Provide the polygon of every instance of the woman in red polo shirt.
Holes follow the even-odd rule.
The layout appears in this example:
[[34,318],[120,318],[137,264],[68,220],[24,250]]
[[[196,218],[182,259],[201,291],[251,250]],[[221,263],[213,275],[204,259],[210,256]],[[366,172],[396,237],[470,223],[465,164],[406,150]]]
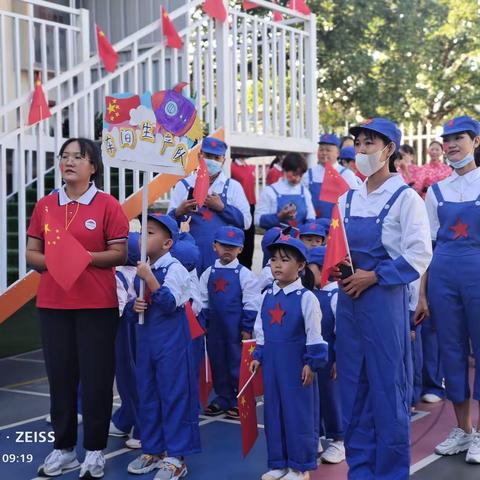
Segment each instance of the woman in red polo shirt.
[[[85,459],[80,469],[80,478],[98,478],[102,477],[105,462],[102,451],[106,447],[112,406],[112,393],[114,374],[115,337],[119,319],[114,267],[125,263],[127,254],[128,220],[116,198],[95,188],[95,179],[101,175],[101,158],[96,144],[89,139],[68,139],[60,149],[59,164],[64,184],[59,190],[42,198],[35,207],[28,230],[27,264],[42,273],[36,301],[38,309],[46,367],[50,387],[52,424],[55,435],[54,450],[46,458],[39,470],[40,475],[55,476],[78,465],[75,449],[77,438],[77,388],[81,381],[82,391]],[[91,255],[91,262],[69,291],[65,291],[46,270],[43,242],[46,210],[72,234]]]

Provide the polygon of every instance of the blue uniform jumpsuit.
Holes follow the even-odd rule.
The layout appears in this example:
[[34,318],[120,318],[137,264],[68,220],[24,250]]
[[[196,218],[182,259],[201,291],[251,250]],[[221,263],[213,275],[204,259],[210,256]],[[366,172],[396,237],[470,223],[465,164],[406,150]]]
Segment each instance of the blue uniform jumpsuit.
[[403,190],[410,187],[403,185],[392,196],[381,211],[378,217],[363,217],[349,216],[354,191],[350,190],[347,195],[344,223],[354,267],[370,271],[381,268],[383,278],[389,280],[366,289],[358,299],[353,299],[340,290],[337,307],[337,369],[339,381],[345,432],[345,444],[350,480],[403,480],[409,478],[410,454],[410,416],[412,373],[408,311],[407,284],[420,276],[403,258],[392,260],[382,243],[382,224],[390,208]]
[[438,185],[434,184],[432,188],[438,202],[437,212],[440,225],[437,235],[433,258],[428,275],[428,294],[431,313],[438,330],[441,357],[444,370],[447,398],[456,403],[460,403],[470,398],[468,357],[471,343],[477,367],[475,372],[473,396],[474,400],[480,400],[480,292],[478,286],[480,267],[480,194],[475,201],[453,202],[445,201]]

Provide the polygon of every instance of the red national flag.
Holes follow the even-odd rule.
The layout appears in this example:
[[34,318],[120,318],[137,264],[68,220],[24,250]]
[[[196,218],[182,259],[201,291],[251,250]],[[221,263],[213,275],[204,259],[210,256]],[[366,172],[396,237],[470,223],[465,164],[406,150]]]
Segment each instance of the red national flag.
[[322,287],[326,285],[333,269],[349,255],[343,224],[337,204],[336,203],[333,209],[329,232],[326,244],[326,249],[320,284]]
[[331,163],[327,162],[325,169],[324,179],[322,185],[319,197],[320,200],[332,203],[337,203],[339,196],[348,191],[350,188],[348,184],[337,170],[333,166]]
[[119,98],[110,96],[106,96],[105,101],[106,108],[104,117],[106,122],[112,124],[118,124],[130,121],[130,110],[137,108],[140,104],[140,97],[137,95],[133,95],[126,98]]
[[204,335],[204,331],[200,325],[192,309],[190,301],[186,301],[185,308],[189,326],[189,328],[192,340]]
[[67,292],[70,290],[79,277],[90,263],[92,257],[76,238],[74,237],[51,216],[47,210],[45,215],[44,234],[44,243],[45,261],[48,272],[59,285]]
[[203,8],[204,12],[212,18],[216,19],[223,23],[227,17],[227,12],[223,0],[205,0],[203,4]]
[[115,72],[118,62],[118,55],[107,38],[102,30],[96,24],[96,29],[98,50],[98,54],[105,68],[109,72]]
[[203,407],[207,407],[208,403],[209,395],[213,388],[213,384],[211,368],[210,363],[207,352],[205,347],[205,356],[203,360],[200,365],[199,380],[199,398],[200,402]]
[[208,171],[205,160],[200,157],[199,160],[199,168],[197,173],[197,177],[195,182],[193,194],[193,198],[198,202],[199,207],[203,207],[208,194],[209,184],[209,178]]
[[162,5],[162,24],[163,34],[167,40],[167,47],[179,49],[183,47],[183,42],[178,33],[173,23],[170,19],[167,12]]
[[311,11],[304,0],[289,0],[287,7],[288,8],[295,10],[301,13],[306,15],[310,15]]
[[[249,370],[250,364],[253,359],[253,354],[256,345],[256,341],[252,339],[252,340],[243,340],[241,362],[239,376],[239,392],[251,375]],[[261,367],[254,377],[251,383],[253,384],[254,395],[255,397],[263,395],[263,387],[262,372]]]
[[238,400],[238,405],[240,418],[243,456],[246,457],[253,446],[258,436],[257,418],[256,411],[256,404],[253,385],[251,381],[245,389]]
[[38,77],[35,83],[34,91],[32,97],[30,108],[29,112],[27,125],[32,125],[43,120],[48,118],[52,115],[49,109],[48,105],[41,82],[40,77]]
[[[274,11],[273,15],[273,19],[274,21],[279,22],[283,21],[283,15],[278,11]],[[272,3],[277,4],[276,0],[272,0]]]
[[243,0],[242,4],[242,8],[245,10],[249,10],[251,9],[258,8],[258,5],[255,3],[247,0]]

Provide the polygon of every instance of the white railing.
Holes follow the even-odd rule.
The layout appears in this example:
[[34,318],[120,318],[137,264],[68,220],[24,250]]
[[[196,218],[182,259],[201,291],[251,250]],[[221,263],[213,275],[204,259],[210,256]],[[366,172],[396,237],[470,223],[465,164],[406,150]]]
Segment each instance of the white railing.
[[[194,98],[200,116],[210,132],[222,126],[225,130],[226,141],[233,147],[243,147],[310,152],[315,152],[317,132],[316,90],[315,16],[308,17],[262,0],[257,1],[291,16],[283,25],[251,16],[234,9],[229,9],[229,22],[218,23],[205,16],[200,9],[203,0],[192,0],[169,14],[172,20],[182,20],[183,27],[180,31],[185,46],[180,50],[167,49],[163,42],[147,44],[147,38],[161,26],[160,19],[113,45],[120,55],[120,65],[113,74],[103,71],[96,55],[76,64],[69,60],[70,69],[58,72],[43,85],[47,98],[56,102],[51,108],[52,117],[33,127],[25,126],[29,105],[29,96],[20,97],[6,105],[0,107],[0,117],[14,115],[16,121],[6,134],[0,135],[0,295],[7,287],[7,253],[18,267],[18,279],[26,274],[25,251],[26,225],[35,199],[26,200],[28,186],[35,184],[37,200],[46,194],[45,182],[49,173],[54,176],[54,187],[60,186],[60,173],[55,167],[55,156],[66,138],[80,136],[95,137],[95,118],[103,109],[105,96],[114,92],[160,90],[172,87],[181,81],[188,81],[187,92]],[[141,185],[139,173],[105,166],[104,190],[114,192],[121,202]],[[83,10],[79,12],[81,31],[88,31],[88,12]],[[33,4],[49,3],[33,0]],[[130,177],[133,185],[127,188]]]

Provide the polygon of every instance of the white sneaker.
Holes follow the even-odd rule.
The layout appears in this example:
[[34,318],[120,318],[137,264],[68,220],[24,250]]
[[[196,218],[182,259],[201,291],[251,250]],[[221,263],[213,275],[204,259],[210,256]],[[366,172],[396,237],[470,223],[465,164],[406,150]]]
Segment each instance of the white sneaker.
[[464,451],[468,450],[472,442],[475,435],[475,431],[473,429],[472,433],[467,433],[459,427],[455,427],[448,436],[445,440],[435,447],[435,453],[439,455],[454,455]]
[[473,439],[468,449],[466,457],[466,462],[469,463],[476,464],[480,464],[480,432],[476,432],[473,437]]
[[131,449],[138,449],[142,448],[141,441],[138,439],[133,438],[129,438],[125,443],[126,446]]
[[[77,414],[77,425],[81,425],[83,422],[83,417],[81,414]],[[50,424],[52,423],[51,414],[48,414],[45,418],[46,423]]]
[[83,479],[102,478],[104,475],[105,459],[102,450],[92,451],[87,450],[85,459],[81,466],[79,478]]
[[109,434],[110,436],[119,437],[124,437],[128,436],[129,432],[125,432],[117,428],[113,422],[111,420],[110,422],[109,430]]
[[309,472],[302,472],[290,469],[286,476],[283,477],[283,480],[309,480],[310,478]]
[[262,475],[261,480],[276,480],[286,477],[284,476],[288,473],[288,469],[274,469],[269,471]]
[[158,455],[142,454],[128,464],[127,471],[133,474],[143,474],[148,473],[156,469],[160,468],[163,464],[163,456]]
[[38,475],[49,477],[59,476],[65,471],[79,466],[79,462],[78,462],[75,449],[71,450],[66,450],[54,449],[45,459],[43,464],[38,468]]
[[423,402],[432,404],[440,402],[443,400],[441,397],[435,394],[426,394],[422,396],[422,400]]
[[321,458],[322,463],[337,464],[343,462],[345,459],[345,449],[343,441],[335,441],[330,443],[328,447],[322,455]]
[[186,476],[188,473],[187,467],[184,461],[174,457],[165,457],[162,464],[154,477],[154,480],[178,480]]

